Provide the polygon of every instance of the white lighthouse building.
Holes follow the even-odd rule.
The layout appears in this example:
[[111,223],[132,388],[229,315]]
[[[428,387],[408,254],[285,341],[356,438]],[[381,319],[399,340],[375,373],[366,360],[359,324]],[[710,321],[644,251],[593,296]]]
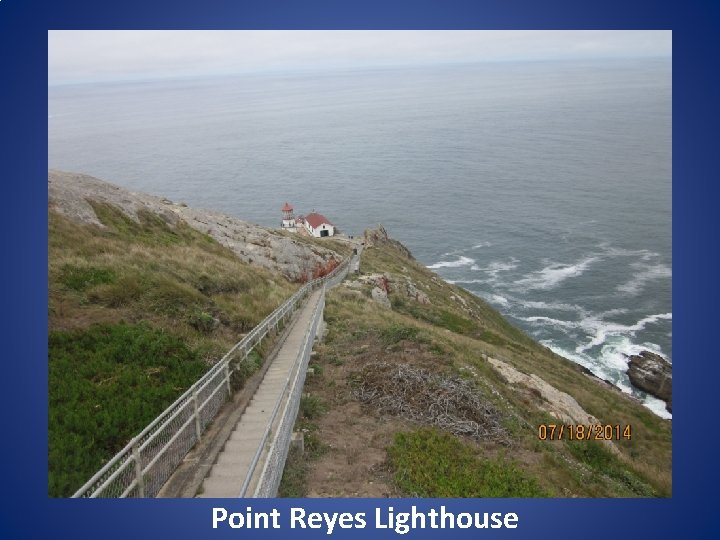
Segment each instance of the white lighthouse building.
[[288,231],[292,232],[296,232],[296,220],[295,220],[293,208],[287,201],[281,210],[283,215],[281,224],[281,228]]

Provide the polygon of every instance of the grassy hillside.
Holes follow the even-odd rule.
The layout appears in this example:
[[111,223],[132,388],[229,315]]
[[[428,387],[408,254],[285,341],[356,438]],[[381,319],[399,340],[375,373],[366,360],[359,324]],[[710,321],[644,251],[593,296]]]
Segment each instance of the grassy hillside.
[[[380,234],[372,237],[362,256],[361,275],[328,292],[326,307],[327,337],[314,354],[297,425],[305,434],[305,454],[292,451],[281,489],[282,495],[489,497],[599,496],[604,497],[669,496],[671,492],[671,423],[655,416],[643,406],[530,339],[479,298],[444,281],[412,259],[402,246]],[[240,261],[232,251],[187,225],[141,210],[136,221],[109,204],[90,202],[103,227],[79,224],[50,209],[49,216],[49,494],[67,497],[80,487],[99,467],[208,369],[228,348],[300,287],[277,274]],[[632,439],[605,444],[585,441],[539,441],[538,424],[557,421],[551,414],[558,405],[535,385],[509,381],[506,370],[546,385],[560,396],[573,397],[578,408],[606,424],[632,425]],[[321,240],[321,245],[345,257],[352,248],[336,240]],[[371,298],[373,287],[387,291],[389,309]],[[265,350],[261,347],[248,366],[258,368]],[[318,240],[293,237],[312,248]],[[504,362],[504,375],[495,362]]]
[[137,222],[111,205],[91,203],[104,228],[78,224],[51,210],[49,214],[49,495],[68,496],[78,489],[98,468],[205,372],[227,349],[299,288],[279,275],[241,262],[230,250],[181,222],[174,225],[149,212],[141,213]]
[[[479,298],[443,280],[411,258],[393,242],[380,240],[363,251],[360,279],[337,288],[328,293],[326,312],[328,335],[317,351],[313,374],[307,378],[305,393],[320,405],[311,421],[302,414],[299,423],[318,450],[291,456],[283,484],[283,492],[297,496],[427,496],[450,497],[500,496],[615,497],[671,496],[671,422],[659,418],[637,402],[530,339]],[[605,424],[632,425],[632,438],[607,444],[593,441],[539,441],[538,424],[558,421],[549,413],[554,407],[536,387],[510,382],[486,358],[498,359],[521,373],[538,377],[557,391],[572,396],[583,410]],[[391,309],[385,308],[371,298],[372,281],[387,286]]]

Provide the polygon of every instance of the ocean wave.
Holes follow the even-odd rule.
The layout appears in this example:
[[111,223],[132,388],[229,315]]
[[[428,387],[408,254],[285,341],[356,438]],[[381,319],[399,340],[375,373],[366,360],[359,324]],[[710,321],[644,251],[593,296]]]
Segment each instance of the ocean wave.
[[471,270],[479,272],[483,272],[488,275],[489,279],[494,281],[498,279],[498,274],[502,272],[507,272],[516,269],[519,261],[514,257],[507,261],[492,261],[485,267],[474,264],[471,266]]
[[544,325],[549,324],[557,327],[566,328],[578,328],[580,325],[580,323],[576,321],[567,321],[553,318],[545,316],[530,316],[526,317],[517,317],[517,319],[527,322],[535,324]]
[[615,308],[600,313],[596,316],[602,318],[609,317],[617,315],[626,314],[629,310],[626,308]]
[[467,250],[464,249],[459,249],[444,253],[440,256],[442,257],[445,257],[457,255]]
[[459,255],[468,251],[492,246],[491,242],[483,241],[472,246],[468,248],[462,248],[443,253],[441,256],[444,257]]
[[[578,354],[582,354],[596,347],[603,347],[609,342],[610,338],[625,339],[624,351],[632,350],[635,355],[645,348],[659,354],[664,355],[657,345],[647,343],[640,345],[634,344],[629,338],[634,337],[649,324],[653,324],[663,320],[672,320],[672,313],[664,313],[646,316],[630,326],[604,320],[601,316],[602,314],[585,317],[577,321],[570,321],[544,316],[516,317],[520,320],[536,325],[550,325],[564,330],[579,329],[592,338],[586,343],[577,345],[574,351]],[[620,310],[612,310],[604,315]],[[601,349],[600,358],[603,353]]]
[[649,261],[660,256],[658,253],[645,249],[640,249],[636,250],[614,247],[607,243],[604,243],[600,245],[603,254],[612,257],[638,257],[644,261]]
[[428,266],[427,267],[428,269],[449,268],[460,267],[465,266],[469,266],[475,263],[475,260],[471,258],[463,256],[460,256],[457,260],[453,261],[441,261]]
[[499,305],[504,307],[509,305],[510,301],[506,298],[500,295],[496,294],[482,294],[483,298],[489,302],[493,304]]
[[649,265],[637,263],[633,263],[631,266],[640,271],[627,282],[621,285],[616,288],[617,292],[626,294],[632,296],[636,296],[642,292],[647,283],[655,280],[671,278],[672,274],[671,268],[663,264]]
[[576,349],[578,353],[584,352],[593,348],[604,344],[610,336],[634,336],[648,325],[655,323],[661,320],[672,320],[672,313],[666,313],[647,316],[641,319],[633,325],[624,325],[617,323],[607,322],[599,317],[590,317],[582,320],[578,324],[581,328],[589,333],[594,335],[590,341],[583,345],[578,345]]
[[589,256],[575,263],[571,264],[554,263],[546,267],[541,270],[532,272],[522,279],[515,281],[513,285],[520,290],[551,289],[556,287],[565,280],[580,276],[595,262],[600,258],[596,256]]
[[493,245],[489,242],[485,241],[474,245],[472,248],[473,249],[477,249],[485,247],[489,247]]
[[514,302],[527,309],[539,309],[553,311],[572,311],[580,313],[584,317],[586,313],[585,308],[575,304],[570,304],[559,302],[553,302],[537,301],[523,300],[509,296]]
[[[487,279],[474,279],[470,280],[445,280],[452,284],[456,284],[462,286],[466,285],[481,284],[487,285],[492,283],[492,281]],[[476,291],[469,291],[477,295],[483,293]]]
[[627,375],[627,357],[643,350],[649,350],[661,354],[656,345],[645,343],[641,345],[634,344],[627,338],[620,338],[604,346],[598,358],[593,358],[588,355],[564,349],[548,339],[540,342],[555,353],[568,359],[588,369],[596,376],[612,383],[624,393],[634,395],[640,400],[642,404],[654,413],[662,418],[671,419],[673,415],[665,409],[665,402],[641,391],[633,387]]

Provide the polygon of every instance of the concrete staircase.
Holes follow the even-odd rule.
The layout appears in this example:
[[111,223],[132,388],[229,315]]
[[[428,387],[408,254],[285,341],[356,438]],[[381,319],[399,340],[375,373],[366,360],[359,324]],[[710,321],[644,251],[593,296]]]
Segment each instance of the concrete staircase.
[[[283,392],[293,367],[304,344],[306,335],[312,324],[312,317],[323,291],[317,289],[308,299],[292,326],[285,341],[264,377],[248,406],[240,418],[218,457],[202,484],[197,496],[207,498],[219,498],[238,497],[252,462],[271,418],[275,405]],[[262,453],[260,459],[247,490],[246,496],[252,496],[263,461]],[[288,399],[286,394],[282,400]],[[282,401],[280,407],[285,406]],[[265,447],[262,452],[267,452]]]

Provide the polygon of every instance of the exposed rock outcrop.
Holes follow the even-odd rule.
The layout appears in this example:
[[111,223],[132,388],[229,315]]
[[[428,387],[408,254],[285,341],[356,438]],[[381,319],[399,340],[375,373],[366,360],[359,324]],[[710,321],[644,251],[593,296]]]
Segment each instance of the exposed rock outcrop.
[[386,291],[379,287],[374,287],[371,292],[372,299],[383,307],[387,309],[391,309],[391,303],[389,299]]
[[639,355],[629,356],[628,375],[632,384],[639,389],[644,391],[667,402],[667,411],[672,412],[672,365],[665,359],[659,355],[648,351],[642,351]]
[[410,299],[422,304],[431,304],[430,300],[427,294],[420,290],[416,285],[409,277],[390,273],[374,273],[368,274],[358,277],[357,283],[360,283],[381,289],[386,295],[392,291],[402,293]]
[[396,240],[389,237],[388,233],[382,225],[379,225],[377,229],[369,229],[364,232],[364,238],[366,246],[381,245],[389,245],[409,259],[414,260],[414,258],[411,253],[403,244]]
[[542,398],[542,407],[548,412],[563,422],[589,425],[599,423],[597,419],[585,411],[572,396],[557,389],[535,374],[526,374],[519,371],[509,364],[495,358],[487,357],[488,362],[512,385],[522,384],[528,388],[535,389]]
[[49,206],[74,221],[103,227],[89,201],[111,204],[119,209],[129,217],[137,221],[139,211],[149,211],[162,217],[168,224],[173,226],[182,221],[197,230],[208,235],[231,250],[243,261],[281,272],[292,281],[302,280],[312,276],[317,269],[326,266],[330,260],[338,257],[335,252],[320,246],[309,245],[272,230],[221,213],[188,207],[185,203],[176,203],[164,198],[133,192],[90,176],[51,170],[48,174],[48,186]]

